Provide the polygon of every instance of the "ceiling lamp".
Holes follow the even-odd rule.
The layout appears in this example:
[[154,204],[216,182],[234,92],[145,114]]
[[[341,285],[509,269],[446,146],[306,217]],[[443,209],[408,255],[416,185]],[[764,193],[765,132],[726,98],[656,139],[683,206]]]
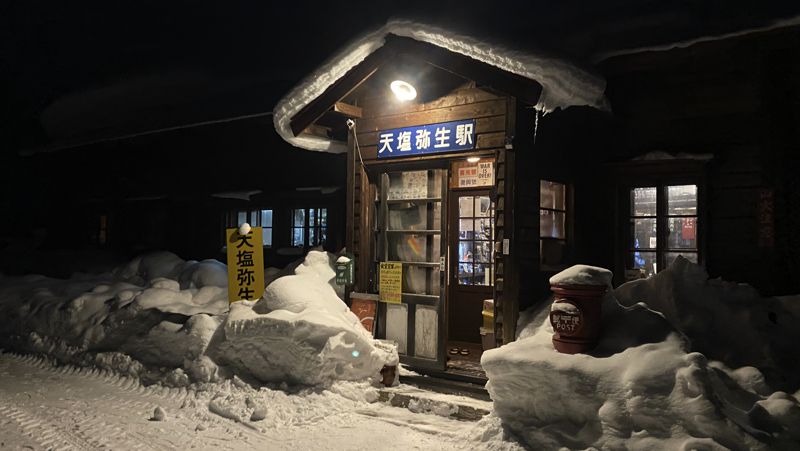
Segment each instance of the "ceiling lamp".
[[405,101],[412,100],[416,97],[417,93],[415,88],[409,83],[401,80],[396,80],[390,83],[391,90],[400,101]]

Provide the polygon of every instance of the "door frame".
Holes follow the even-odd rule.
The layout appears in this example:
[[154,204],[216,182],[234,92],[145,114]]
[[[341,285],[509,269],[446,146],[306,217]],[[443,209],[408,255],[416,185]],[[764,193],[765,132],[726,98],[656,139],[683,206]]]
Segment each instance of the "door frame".
[[[406,354],[400,354],[400,362],[411,366],[423,369],[445,370],[447,360],[446,349],[447,321],[446,314],[447,286],[446,282],[448,263],[448,194],[449,167],[444,164],[431,164],[431,162],[419,162],[415,164],[395,164],[377,165],[370,168],[377,177],[375,178],[380,191],[380,203],[375,226],[378,236],[378,243],[375,255],[375,261],[379,263],[388,258],[386,236],[386,228],[388,224],[388,191],[387,187],[388,173],[423,170],[441,170],[440,215],[440,258],[444,257],[444,270],[440,270],[440,285],[439,298],[434,304],[437,310],[437,328],[436,359],[413,356],[415,341],[416,326],[415,322],[416,304],[430,305],[429,303],[415,302],[412,295],[404,295],[402,303],[407,307]],[[379,319],[382,324],[382,334],[385,338],[388,304],[379,301],[378,306]]]
[[[458,205],[458,197],[463,196],[488,196],[492,204],[491,196],[492,186],[484,187],[456,188],[449,188],[448,199],[448,215],[447,240],[448,254],[447,258],[446,283],[447,297],[448,301],[445,305],[447,325],[445,340],[450,340],[450,310],[454,294],[451,288],[457,285],[459,259],[458,254],[458,227],[460,227]],[[492,284],[488,286],[483,285],[479,286],[469,285],[460,286],[459,289],[476,294],[486,291],[487,298],[494,298],[494,273],[491,279]],[[489,242],[493,248],[494,240],[495,225],[494,208],[492,208],[492,214],[486,217],[492,219],[492,236]],[[491,270],[495,272],[494,257],[490,262]]]

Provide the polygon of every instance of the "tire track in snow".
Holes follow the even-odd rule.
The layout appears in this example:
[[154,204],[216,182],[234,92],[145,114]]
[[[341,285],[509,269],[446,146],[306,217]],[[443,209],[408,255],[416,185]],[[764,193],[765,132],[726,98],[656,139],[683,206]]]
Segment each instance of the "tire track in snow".
[[0,417],[7,418],[16,423],[23,434],[45,449],[75,449],[80,450],[96,447],[81,437],[64,428],[50,422],[31,412],[12,406],[0,406]]

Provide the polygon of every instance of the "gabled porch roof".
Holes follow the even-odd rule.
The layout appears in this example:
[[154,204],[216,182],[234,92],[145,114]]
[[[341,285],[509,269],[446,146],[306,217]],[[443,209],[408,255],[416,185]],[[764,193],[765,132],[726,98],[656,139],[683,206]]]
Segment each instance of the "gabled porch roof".
[[379,67],[399,54],[410,54],[440,68],[463,75],[519,98],[546,113],[559,108],[584,105],[602,109],[607,108],[604,96],[605,82],[603,78],[562,59],[542,54],[512,50],[433,26],[395,19],[376,31],[364,35],[350,44],[309,75],[280,100],[273,110],[273,119],[276,130],[290,144],[304,149],[338,153],[346,151],[345,143],[328,138],[303,132],[312,123],[371,76]]

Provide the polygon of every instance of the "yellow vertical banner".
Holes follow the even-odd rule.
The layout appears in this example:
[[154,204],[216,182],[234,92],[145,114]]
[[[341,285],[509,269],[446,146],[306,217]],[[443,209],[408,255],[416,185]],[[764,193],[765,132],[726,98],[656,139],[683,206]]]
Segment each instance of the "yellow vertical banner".
[[401,304],[402,296],[402,263],[398,262],[381,262],[379,268],[379,295],[381,302]]
[[237,228],[229,228],[226,231],[229,303],[241,300],[253,300],[258,299],[262,296],[264,289],[264,269],[262,235],[262,227],[253,227],[246,235],[240,235]]

